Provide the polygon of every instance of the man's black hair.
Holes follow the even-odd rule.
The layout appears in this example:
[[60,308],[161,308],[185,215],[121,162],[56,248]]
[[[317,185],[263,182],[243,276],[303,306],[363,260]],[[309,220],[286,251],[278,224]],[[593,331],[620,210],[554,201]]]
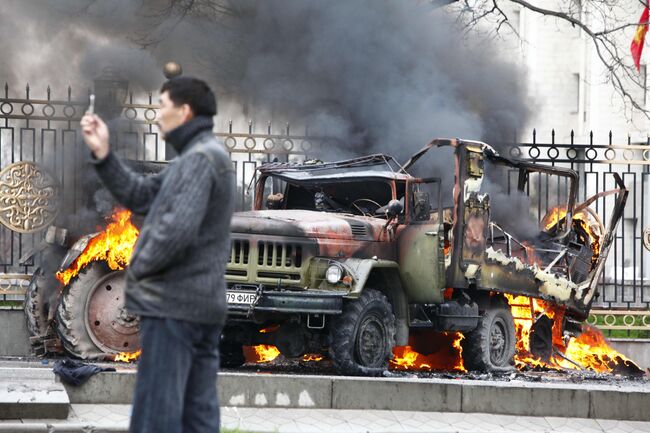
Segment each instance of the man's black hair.
[[170,79],[164,83],[159,93],[168,92],[170,100],[177,106],[188,104],[195,116],[213,116],[217,113],[216,98],[209,86],[202,80],[196,78],[183,76]]

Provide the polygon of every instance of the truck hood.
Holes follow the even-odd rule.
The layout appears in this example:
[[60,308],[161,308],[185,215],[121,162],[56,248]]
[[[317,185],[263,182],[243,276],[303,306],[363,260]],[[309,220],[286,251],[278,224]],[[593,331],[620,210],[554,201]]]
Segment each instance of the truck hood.
[[343,239],[378,240],[386,221],[378,218],[366,217],[348,214],[333,213],[303,210],[262,210],[258,211],[236,212],[233,216],[231,224],[231,233],[251,233],[283,236]]

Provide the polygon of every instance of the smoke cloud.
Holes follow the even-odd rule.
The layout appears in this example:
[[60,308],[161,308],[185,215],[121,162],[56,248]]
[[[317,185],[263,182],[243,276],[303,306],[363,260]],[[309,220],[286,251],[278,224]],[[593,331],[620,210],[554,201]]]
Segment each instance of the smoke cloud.
[[428,2],[402,2],[382,0],[329,1],[251,0],[232,2],[161,0],[99,2],[88,0],[4,0],[0,24],[0,50],[8,60],[0,64],[0,75],[9,82],[87,86],[107,67],[120,71],[135,89],[157,89],[164,79],[160,67],[171,58],[180,62],[187,73],[205,78],[216,88],[227,108],[232,103],[241,116],[308,125],[313,132],[338,137],[348,153],[387,152],[404,159],[435,136],[481,139],[497,144],[509,141],[517,127],[523,126],[529,113],[521,70],[498,55],[495,41],[466,33],[447,11]]

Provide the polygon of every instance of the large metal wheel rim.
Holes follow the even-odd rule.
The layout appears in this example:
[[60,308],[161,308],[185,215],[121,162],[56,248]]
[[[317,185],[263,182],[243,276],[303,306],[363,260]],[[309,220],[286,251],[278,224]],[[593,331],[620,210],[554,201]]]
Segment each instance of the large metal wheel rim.
[[489,339],[489,346],[490,362],[496,366],[500,366],[505,363],[508,350],[509,341],[506,322],[501,317],[496,317],[490,328]]
[[368,367],[375,367],[381,365],[384,360],[385,351],[387,339],[387,332],[382,318],[376,313],[370,313],[363,317],[359,325],[356,336],[355,345],[355,356],[361,365]]
[[[107,353],[116,353],[126,351],[137,351],[140,347],[138,334],[139,326],[139,321],[136,317],[128,315],[124,308],[125,284],[124,271],[115,271],[108,274],[99,279],[89,291],[86,301],[84,318],[89,337],[98,348]],[[109,302],[105,302],[108,297]]]

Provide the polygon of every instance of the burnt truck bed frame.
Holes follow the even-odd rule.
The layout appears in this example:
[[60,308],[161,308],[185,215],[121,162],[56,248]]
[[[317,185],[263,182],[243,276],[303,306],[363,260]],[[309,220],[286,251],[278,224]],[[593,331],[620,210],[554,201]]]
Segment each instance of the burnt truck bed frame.
[[[405,171],[427,152],[434,148],[448,146],[455,148],[454,223],[454,246],[450,265],[447,269],[446,287],[475,289],[501,292],[544,299],[564,304],[568,307],[568,312],[580,320],[585,320],[597,291],[597,285],[614,238],[614,234],[623,212],[628,192],[619,175],[614,173],[617,189],[596,194],[581,204],[576,205],[579,177],[573,169],[543,165],[501,156],[490,146],[481,142],[453,139],[436,139],[416,153],[403,167]],[[568,178],[569,186],[566,216],[559,221],[553,240],[553,248],[547,251],[552,257],[549,263],[544,263],[544,268],[526,263],[525,257],[512,257],[511,252],[514,238],[489,219],[489,205],[484,207],[480,195],[480,181],[483,177],[483,163],[485,159],[518,170],[518,190],[524,192],[530,173],[543,173]],[[597,199],[610,194],[618,194],[606,231],[603,236],[597,261],[584,281],[573,282],[569,276],[552,272],[561,259],[571,259],[565,240],[570,233],[573,215],[583,210]],[[504,251],[494,250],[494,242],[488,246],[487,237],[471,247],[465,243],[471,217],[483,219],[486,228],[492,236],[495,230],[502,232],[506,242]],[[472,188],[471,183],[479,183],[479,188]]]

